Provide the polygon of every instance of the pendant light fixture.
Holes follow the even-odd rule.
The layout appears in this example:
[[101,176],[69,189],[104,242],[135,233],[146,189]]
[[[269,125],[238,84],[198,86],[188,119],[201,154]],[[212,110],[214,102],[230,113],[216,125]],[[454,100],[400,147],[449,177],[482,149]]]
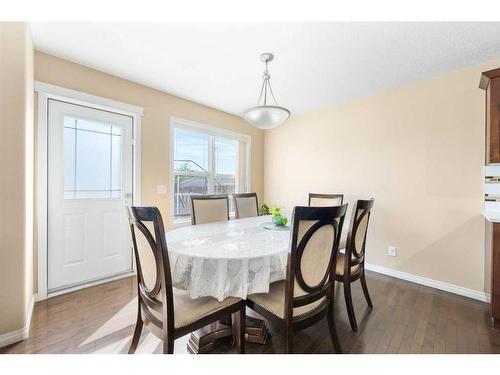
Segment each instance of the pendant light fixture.
[[[284,123],[290,117],[290,111],[285,108],[278,106],[270,84],[270,76],[268,70],[268,63],[272,61],[274,57],[272,53],[264,53],[260,56],[260,60],[265,63],[265,70],[263,74],[263,82],[257,106],[250,108],[244,112],[243,117],[247,122],[256,127],[262,129],[272,129]],[[268,95],[268,90],[273,100],[275,105],[267,105]]]

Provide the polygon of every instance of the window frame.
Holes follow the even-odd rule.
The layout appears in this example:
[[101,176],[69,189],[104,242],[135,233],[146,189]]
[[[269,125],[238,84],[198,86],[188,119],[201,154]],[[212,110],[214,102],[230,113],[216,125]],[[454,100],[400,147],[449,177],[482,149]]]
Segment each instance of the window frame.
[[[174,156],[175,139],[174,132],[175,129],[183,129],[209,135],[209,162],[208,175],[210,184],[214,177],[215,171],[214,161],[213,144],[214,137],[220,137],[229,138],[245,144],[245,172],[243,185],[240,183],[238,170],[235,183],[238,192],[247,192],[251,191],[251,136],[246,134],[238,133],[233,131],[172,116],[170,119],[170,147],[169,188],[170,219],[168,220],[173,228],[191,224],[191,217],[179,218],[174,218],[174,201],[175,197],[174,192],[175,185]],[[196,172],[190,172],[189,174],[196,174]],[[237,164],[241,165],[241,161]]]

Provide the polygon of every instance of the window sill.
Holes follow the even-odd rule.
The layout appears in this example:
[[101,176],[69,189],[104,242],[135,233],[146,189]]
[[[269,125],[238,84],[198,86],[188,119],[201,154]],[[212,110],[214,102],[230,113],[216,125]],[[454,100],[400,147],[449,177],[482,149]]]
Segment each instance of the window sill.
[[[175,229],[186,226],[191,225],[191,218],[184,218],[182,219],[174,219],[171,224],[171,226],[174,230]],[[229,216],[229,220],[234,220],[235,218],[235,213],[233,212],[231,212]]]
[[186,226],[191,225],[191,219],[190,217],[188,218],[178,219],[174,219],[171,224],[172,228],[174,229]]

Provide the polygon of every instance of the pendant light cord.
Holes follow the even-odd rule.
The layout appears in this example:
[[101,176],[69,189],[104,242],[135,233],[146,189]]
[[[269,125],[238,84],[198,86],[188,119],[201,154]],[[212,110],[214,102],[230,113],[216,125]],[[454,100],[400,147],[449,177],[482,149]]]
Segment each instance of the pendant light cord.
[[278,105],[272,90],[272,88],[269,82],[269,88],[270,92],[275,104]]
[[267,91],[268,87],[274,102],[277,106],[277,102],[273,93],[271,85],[269,81],[270,80],[270,76],[268,72],[268,61],[266,61],[265,64],[265,68],[263,82],[257,104],[260,105],[260,102],[262,98],[262,95],[264,95],[264,101],[263,106],[267,105]]
[[266,83],[265,79],[262,84],[262,85],[259,97],[257,104],[258,105],[259,105],[265,88],[265,81]]

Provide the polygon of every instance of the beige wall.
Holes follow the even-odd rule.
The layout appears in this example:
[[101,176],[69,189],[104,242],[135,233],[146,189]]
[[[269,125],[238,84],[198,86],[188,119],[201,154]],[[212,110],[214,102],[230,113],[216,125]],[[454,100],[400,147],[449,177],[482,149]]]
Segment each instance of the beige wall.
[[238,117],[186,100],[74,63],[35,50],[35,79],[44,82],[119,101],[139,106],[144,108],[144,115],[142,119],[142,204],[159,206],[164,219],[165,225],[170,228],[170,212],[171,208],[170,191],[166,194],[157,194],[157,185],[166,185],[170,190],[170,134],[169,129],[171,116],[182,118],[230,130],[251,136],[252,149],[251,160],[252,190],[257,192],[259,196],[263,197],[263,131],[252,127]]
[[[290,211],[294,205],[306,205],[308,192],[343,192],[350,201],[354,196],[375,197],[375,202],[367,244],[367,262],[401,271],[479,291],[483,291],[483,253],[484,233],[482,188],[484,156],[484,92],[478,88],[481,71],[500,66],[500,60],[487,63],[451,73],[432,79],[416,82],[381,93],[291,118],[285,125],[265,133],[265,199],[266,203],[283,205]],[[388,245],[398,246],[398,257],[387,257]]]
[[2,173],[0,190],[0,335],[21,329],[25,326],[27,316],[33,293],[32,277],[33,241],[33,95],[33,49],[30,33],[26,23],[0,23],[0,136],[1,142],[0,169]]

